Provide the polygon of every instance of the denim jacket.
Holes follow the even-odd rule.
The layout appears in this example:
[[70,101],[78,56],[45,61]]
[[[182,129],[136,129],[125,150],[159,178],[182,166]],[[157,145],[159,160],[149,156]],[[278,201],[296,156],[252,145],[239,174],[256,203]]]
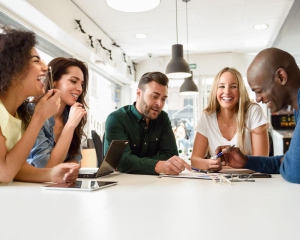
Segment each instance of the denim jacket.
[[[55,145],[55,140],[54,135],[53,128],[55,124],[54,116],[52,116],[52,117],[45,121],[45,122],[38,135],[34,145],[27,159],[27,162],[32,165],[39,168],[44,168],[49,160],[50,159],[50,155]],[[69,154],[67,154],[65,161],[72,159],[75,159],[78,163],[81,161],[82,157],[80,149],[79,150],[79,154],[75,155],[74,157],[70,158]],[[66,123],[68,119],[69,113],[69,108],[65,108],[64,112],[63,113],[64,119],[64,123]]]

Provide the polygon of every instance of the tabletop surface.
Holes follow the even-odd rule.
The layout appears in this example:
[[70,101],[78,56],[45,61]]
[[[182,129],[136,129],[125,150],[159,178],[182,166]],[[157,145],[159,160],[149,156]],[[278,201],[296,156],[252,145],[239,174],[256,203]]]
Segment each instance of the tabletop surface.
[[40,187],[46,184],[15,182],[8,186],[0,185],[0,238],[5,240],[10,239],[135,239],[250,239],[300,239],[300,185],[288,183],[279,175],[274,175],[270,178],[257,179],[253,182],[241,182],[229,184],[221,183],[215,183],[211,180],[195,179],[170,178],[145,175],[136,175],[115,173],[105,177],[97,178],[97,180],[118,181],[118,185],[91,192],[45,190]]

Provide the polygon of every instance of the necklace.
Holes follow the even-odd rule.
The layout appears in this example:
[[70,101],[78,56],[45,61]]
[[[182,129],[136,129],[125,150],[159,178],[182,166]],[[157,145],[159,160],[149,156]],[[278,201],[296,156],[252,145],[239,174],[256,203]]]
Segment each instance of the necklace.
[[223,119],[219,113],[219,116],[221,120],[228,128],[232,129],[232,132],[230,136],[231,138],[236,130],[237,129],[233,126],[236,122],[236,117],[234,118],[235,120],[233,123],[229,124],[226,123]]
[[236,118],[235,116],[235,121],[233,123],[229,124],[226,123],[221,116],[220,114],[219,116],[220,118],[224,124],[228,127],[229,127],[234,124],[236,123]]

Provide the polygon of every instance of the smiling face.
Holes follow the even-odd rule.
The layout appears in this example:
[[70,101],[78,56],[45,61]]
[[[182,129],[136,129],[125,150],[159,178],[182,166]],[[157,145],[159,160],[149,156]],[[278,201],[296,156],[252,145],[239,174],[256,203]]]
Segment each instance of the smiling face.
[[67,68],[67,73],[62,75],[62,76],[58,81],[54,81],[54,86],[55,88],[60,90],[61,92],[61,101],[67,105],[72,106],[78,99],[82,92],[82,86],[84,82],[84,77],[82,72],[80,68],[75,66],[71,66]]
[[167,86],[164,86],[154,81],[151,81],[151,82],[145,85],[145,89],[143,90],[142,90],[138,88],[137,93],[137,98],[136,107],[140,114],[141,114],[145,117],[147,121],[156,119],[162,110],[165,104],[165,102],[168,96],[168,90]]
[[265,104],[267,104],[267,106],[271,111],[272,112],[276,112],[278,111],[287,105],[285,102],[285,98],[280,96],[283,96],[284,90],[281,85],[279,81],[276,81],[277,75],[275,72],[275,76],[270,76],[270,74],[265,74],[261,73],[259,74],[253,74],[248,76],[248,82],[251,89],[255,92],[256,96],[256,100],[257,102],[261,102]]
[[217,85],[217,99],[219,103],[221,108],[228,109],[234,109],[237,105],[239,98],[238,80],[236,78],[231,72],[224,72],[220,77],[219,81]]
[[46,74],[48,69],[47,65],[41,60],[39,55],[36,49],[32,47],[31,53],[30,51],[31,56],[29,60],[29,66],[25,73],[21,75],[22,83],[23,87],[24,87],[23,91],[26,92],[27,97],[28,96],[35,96],[42,95],[45,91],[45,87],[44,83],[46,78]]

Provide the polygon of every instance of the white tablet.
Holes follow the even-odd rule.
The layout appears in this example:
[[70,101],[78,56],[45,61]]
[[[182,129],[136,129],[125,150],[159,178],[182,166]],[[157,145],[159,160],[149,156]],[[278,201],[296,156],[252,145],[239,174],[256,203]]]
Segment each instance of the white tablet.
[[43,186],[42,187],[43,189],[50,190],[66,190],[85,191],[93,191],[107,187],[112,186],[117,184],[117,182],[107,181],[77,181],[74,183],[66,183],[54,184]]

